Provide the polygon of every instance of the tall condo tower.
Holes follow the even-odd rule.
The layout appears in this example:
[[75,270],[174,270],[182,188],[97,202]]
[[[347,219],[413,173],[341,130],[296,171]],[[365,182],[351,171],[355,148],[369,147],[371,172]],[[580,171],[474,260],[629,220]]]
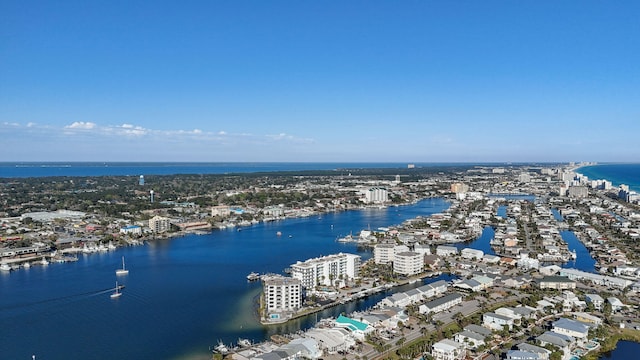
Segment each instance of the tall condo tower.
[[154,201],[154,191],[152,190],[150,190],[150,202],[153,203]]
[[140,175],[139,180],[139,184],[140,186],[144,185],[144,175]]

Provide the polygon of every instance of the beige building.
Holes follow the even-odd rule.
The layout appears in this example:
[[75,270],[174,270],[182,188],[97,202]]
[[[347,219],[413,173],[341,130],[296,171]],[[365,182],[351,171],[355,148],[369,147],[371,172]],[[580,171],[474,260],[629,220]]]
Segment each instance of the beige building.
[[152,231],[157,233],[164,232],[170,229],[170,223],[168,218],[159,216],[155,216],[149,220],[149,227]]

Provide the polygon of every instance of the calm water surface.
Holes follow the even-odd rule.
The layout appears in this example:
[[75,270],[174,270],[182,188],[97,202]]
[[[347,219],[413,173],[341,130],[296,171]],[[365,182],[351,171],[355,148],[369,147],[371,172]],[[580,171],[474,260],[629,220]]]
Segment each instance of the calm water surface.
[[[351,244],[335,242],[336,237],[369,228],[393,225],[420,215],[425,216],[445,210],[449,205],[445,200],[437,198],[425,200],[413,205],[325,214],[320,216],[261,224],[237,230],[216,231],[208,235],[191,235],[180,238],[151,242],[143,246],[123,248],[113,252],[81,255],[78,262],[37,266],[0,275],[0,359],[30,359],[34,353],[38,359],[183,359],[208,358],[208,348],[219,340],[234,344],[239,337],[260,341],[274,334],[311,326],[315,319],[305,319],[281,327],[262,327],[255,315],[256,300],[261,290],[260,282],[248,283],[245,276],[251,271],[280,273],[298,260],[341,252],[358,253],[366,260],[372,254]],[[121,298],[114,300],[109,297],[116,280],[115,271],[120,265],[123,255],[131,272],[118,280],[126,287]],[[370,307],[385,296],[375,297],[334,310],[349,312]],[[279,230],[283,236],[275,236]]]
[[638,355],[640,352],[640,343],[633,342],[629,341],[619,341],[613,351],[602,354],[599,358],[599,360],[621,360],[638,359]]

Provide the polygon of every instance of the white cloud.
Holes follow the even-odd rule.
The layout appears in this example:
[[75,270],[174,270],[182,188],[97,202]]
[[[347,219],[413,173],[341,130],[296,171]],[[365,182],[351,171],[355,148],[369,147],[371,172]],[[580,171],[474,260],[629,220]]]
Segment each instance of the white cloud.
[[144,128],[140,126],[136,126],[129,124],[122,124],[121,126],[117,127],[117,131],[120,135],[131,136],[143,136],[149,133],[149,130]]
[[74,122],[70,125],[65,126],[66,129],[76,129],[89,130],[93,129],[97,126],[95,123],[89,122]]

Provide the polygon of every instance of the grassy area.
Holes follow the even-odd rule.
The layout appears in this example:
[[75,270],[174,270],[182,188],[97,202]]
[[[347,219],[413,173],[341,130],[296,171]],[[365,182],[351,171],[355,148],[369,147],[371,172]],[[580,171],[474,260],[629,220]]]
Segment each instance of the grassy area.
[[607,338],[600,342],[601,346],[598,351],[590,352],[581,359],[588,360],[597,360],[603,353],[611,351],[615,349],[618,341],[623,340],[636,342],[640,343],[640,331],[631,329],[621,329],[613,329]]

